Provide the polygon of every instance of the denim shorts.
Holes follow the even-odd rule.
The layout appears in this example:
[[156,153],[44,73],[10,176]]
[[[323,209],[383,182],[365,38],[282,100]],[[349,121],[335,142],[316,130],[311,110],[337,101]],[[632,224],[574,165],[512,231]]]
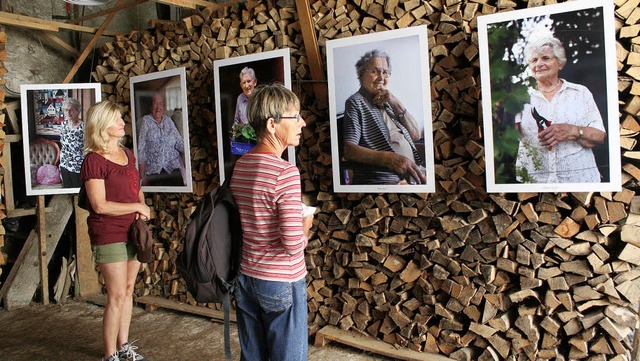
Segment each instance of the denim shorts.
[[132,242],[119,242],[103,245],[96,245],[92,246],[93,256],[96,263],[111,263],[129,261],[136,259],[136,249]]

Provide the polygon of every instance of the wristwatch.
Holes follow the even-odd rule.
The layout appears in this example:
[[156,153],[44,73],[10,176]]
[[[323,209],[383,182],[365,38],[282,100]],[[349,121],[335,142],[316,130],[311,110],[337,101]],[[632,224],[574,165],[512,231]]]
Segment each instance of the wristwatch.
[[584,134],[583,128],[579,126],[578,127],[578,138],[576,139],[582,139]]

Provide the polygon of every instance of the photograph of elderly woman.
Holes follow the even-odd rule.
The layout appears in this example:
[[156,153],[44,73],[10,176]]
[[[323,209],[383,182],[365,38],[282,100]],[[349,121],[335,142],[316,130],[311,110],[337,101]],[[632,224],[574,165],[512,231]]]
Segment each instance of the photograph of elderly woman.
[[192,192],[192,183],[189,144],[188,115],[186,96],[186,81],[185,68],[177,68],[158,72],[131,77],[131,93],[133,144],[143,191],[152,192]]
[[24,184],[27,195],[77,194],[81,188],[80,169],[84,159],[84,128],[86,112],[94,104],[101,99],[100,83],[78,83],[76,84],[27,84],[21,85],[22,112],[24,121],[22,124],[24,140],[23,145],[25,164],[25,183],[14,182],[16,192]]
[[331,122],[334,187],[335,192],[378,192],[382,191],[405,192],[434,192],[430,100],[428,72],[428,53],[423,40],[428,35],[425,26],[334,40],[327,43]]
[[[493,150],[493,157],[487,156],[487,174],[492,173],[496,185],[524,185],[526,190],[561,191],[594,190],[592,184],[608,186],[619,172],[616,168],[619,161],[618,147],[609,142],[617,139],[616,111],[611,109],[611,104],[617,104],[615,69],[615,62],[611,64],[607,54],[615,38],[607,36],[606,28],[614,19],[608,16],[605,5],[568,10],[561,7],[550,7],[541,15],[534,15],[526,11],[513,12],[510,19],[486,24],[486,34],[491,96],[483,97],[490,116],[485,116],[485,136],[494,141],[485,148]],[[610,69],[613,64],[614,68],[612,83]],[[490,192],[492,182],[487,180]]]

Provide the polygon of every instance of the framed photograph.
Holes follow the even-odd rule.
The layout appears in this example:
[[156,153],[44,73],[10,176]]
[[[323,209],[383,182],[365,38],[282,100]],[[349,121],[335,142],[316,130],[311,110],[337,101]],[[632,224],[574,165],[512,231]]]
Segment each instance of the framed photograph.
[[20,86],[22,119],[23,145],[25,164],[25,186],[27,195],[71,194],[78,193],[82,183],[80,179],[80,169],[84,156],[84,121],[88,108],[101,100],[101,83],[81,83],[79,84],[44,84],[24,85]]
[[327,57],[333,180],[335,192],[374,192],[419,193],[435,192],[432,121],[430,91],[428,41],[427,26],[413,27],[328,41],[326,47]]
[[486,176],[488,192],[562,192],[619,191],[621,187],[621,164],[619,130],[617,72],[613,3],[594,0],[582,0],[513,11],[478,17],[482,94],[483,121],[486,153]]
[[130,77],[130,85],[133,143],[134,152],[138,163],[143,192],[171,192],[176,193],[193,191],[191,168],[188,122],[187,93],[185,68],[183,67],[138,76]]
[[[218,152],[220,175],[220,183],[224,182],[238,158],[249,151],[256,143],[255,132],[249,123],[246,110],[249,98],[256,86],[271,83],[279,83],[291,90],[290,48],[277,50],[214,61],[215,106]],[[295,165],[295,147],[290,146],[282,157]]]

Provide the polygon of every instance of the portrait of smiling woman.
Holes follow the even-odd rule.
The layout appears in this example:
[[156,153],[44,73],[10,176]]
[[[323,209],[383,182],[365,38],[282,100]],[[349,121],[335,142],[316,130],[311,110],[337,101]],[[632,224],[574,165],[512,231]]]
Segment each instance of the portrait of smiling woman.
[[604,141],[606,134],[602,118],[591,92],[584,86],[560,78],[559,73],[567,64],[566,51],[558,38],[547,36],[528,44],[525,48],[525,58],[536,81],[535,86],[529,89],[530,101],[521,113],[516,116],[515,125],[521,136],[515,168],[523,167],[528,178],[524,179],[522,173],[517,177],[520,182],[549,183],[563,183],[600,182],[601,176],[596,163],[592,148]]
[[621,186],[621,165],[617,69],[613,5],[608,2],[586,0],[552,5],[541,8],[529,8],[478,17],[478,39],[482,87],[481,87],[486,169],[487,192],[573,192],[618,191]]

